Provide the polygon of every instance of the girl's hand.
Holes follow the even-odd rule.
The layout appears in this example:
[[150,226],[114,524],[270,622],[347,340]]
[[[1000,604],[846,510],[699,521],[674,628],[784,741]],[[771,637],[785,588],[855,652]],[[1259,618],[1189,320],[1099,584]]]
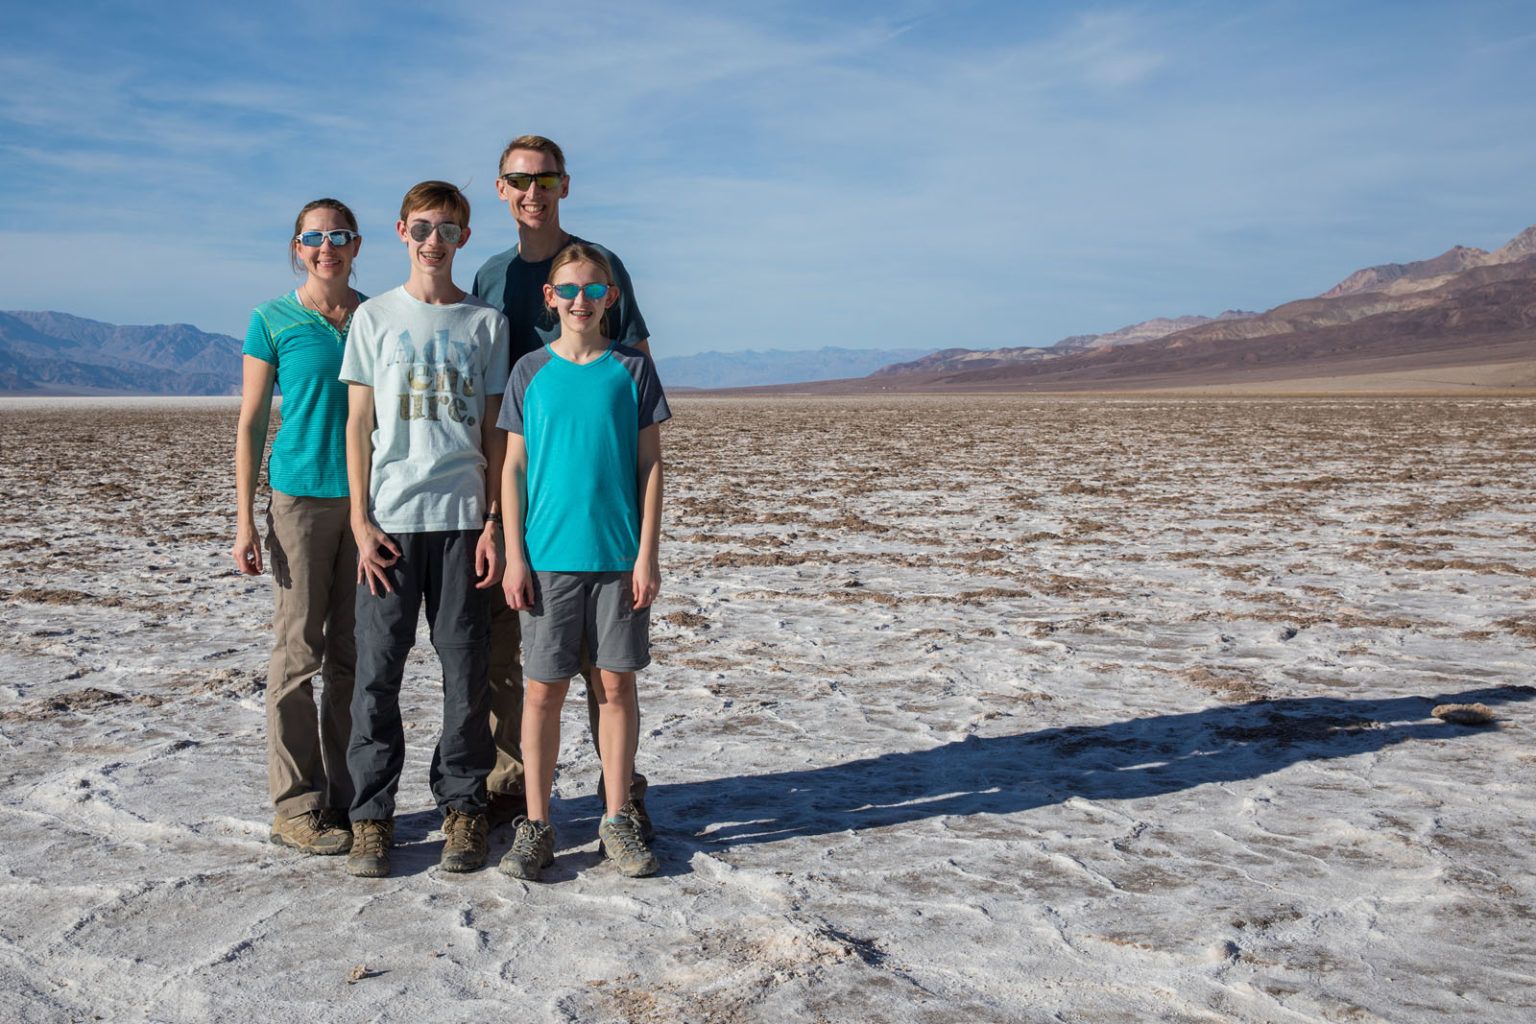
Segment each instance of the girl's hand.
[[249,526],[242,526],[237,529],[237,536],[230,553],[237,569],[240,573],[253,576],[262,574],[263,568],[260,541],[254,528]]
[[475,565],[477,576],[476,589],[487,589],[495,585],[501,580],[504,568],[503,559],[498,541],[500,529],[498,525],[488,521],[477,542],[475,557]]
[[397,544],[386,534],[370,521],[360,526],[354,526],[353,530],[359,553],[357,576],[357,583],[367,582],[371,593],[375,596],[393,592],[385,571],[399,559],[401,553]]
[[509,607],[515,610],[526,610],[532,608],[534,601],[532,577],[526,562],[522,557],[510,557],[501,581],[505,598]]
[[660,586],[659,568],[655,559],[638,559],[633,570],[631,583],[635,609],[648,608],[659,594]]

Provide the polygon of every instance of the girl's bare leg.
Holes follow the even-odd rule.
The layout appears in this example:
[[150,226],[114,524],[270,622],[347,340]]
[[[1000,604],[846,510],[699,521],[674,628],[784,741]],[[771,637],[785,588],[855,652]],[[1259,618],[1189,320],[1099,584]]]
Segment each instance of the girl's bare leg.
[[551,790],[560,746],[560,718],[570,679],[549,683],[526,678],[525,685],[521,735],[528,817],[537,821],[549,822]]
[[629,800],[638,736],[638,717],[636,706],[634,672],[620,673],[598,669],[594,680],[599,716],[598,737],[603,776],[607,817],[615,817]]

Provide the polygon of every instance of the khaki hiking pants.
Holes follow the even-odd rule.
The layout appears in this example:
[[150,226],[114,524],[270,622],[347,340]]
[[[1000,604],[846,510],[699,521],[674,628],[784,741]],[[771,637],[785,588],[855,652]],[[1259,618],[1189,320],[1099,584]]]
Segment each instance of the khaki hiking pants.
[[[273,491],[269,508],[267,545],[275,590],[274,639],[265,698],[269,792],[278,816],[289,817],[320,809],[345,810],[352,802],[353,790],[346,763],[355,659],[354,625],[357,553],[349,522],[348,498],[297,497]],[[314,680],[323,679],[317,712]]]

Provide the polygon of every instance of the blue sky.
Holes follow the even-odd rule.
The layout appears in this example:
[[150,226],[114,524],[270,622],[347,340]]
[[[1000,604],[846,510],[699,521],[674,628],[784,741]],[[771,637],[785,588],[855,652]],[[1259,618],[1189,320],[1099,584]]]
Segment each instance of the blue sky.
[[510,136],[536,131],[563,143],[573,176],[565,227],[613,247],[628,263],[659,354],[756,348],[1040,345],[1157,316],[1259,308],[1323,291],[1361,265],[1431,257],[1455,243],[1494,248],[1536,220],[1536,7],[1526,2],[1020,4],[983,2],[719,3],[277,3],[226,12],[191,3],[12,5],[0,71],[0,309],[56,309],[119,323],[181,322],[241,335],[252,305],[293,286],[284,248],[298,206],[334,194],[358,210],[365,238],[357,283],[371,293],[399,284],[407,268],[392,226],[405,188],[426,177],[458,181],[474,203],[473,236],[456,269],[465,285],[483,259],[516,241],[511,219],[492,191],[498,152]]

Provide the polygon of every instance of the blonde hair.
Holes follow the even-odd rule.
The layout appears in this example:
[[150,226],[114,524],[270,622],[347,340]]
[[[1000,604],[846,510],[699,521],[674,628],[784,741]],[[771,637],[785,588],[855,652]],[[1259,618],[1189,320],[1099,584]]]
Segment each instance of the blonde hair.
[[515,150],[524,149],[543,153],[554,158],[559,173],[563,175],[567,172],[563,151],[557,144],[548,138],[537,135],[524,135],[512,139],[504,149],[498,162],[498,173],[499,175],[509,155]]

